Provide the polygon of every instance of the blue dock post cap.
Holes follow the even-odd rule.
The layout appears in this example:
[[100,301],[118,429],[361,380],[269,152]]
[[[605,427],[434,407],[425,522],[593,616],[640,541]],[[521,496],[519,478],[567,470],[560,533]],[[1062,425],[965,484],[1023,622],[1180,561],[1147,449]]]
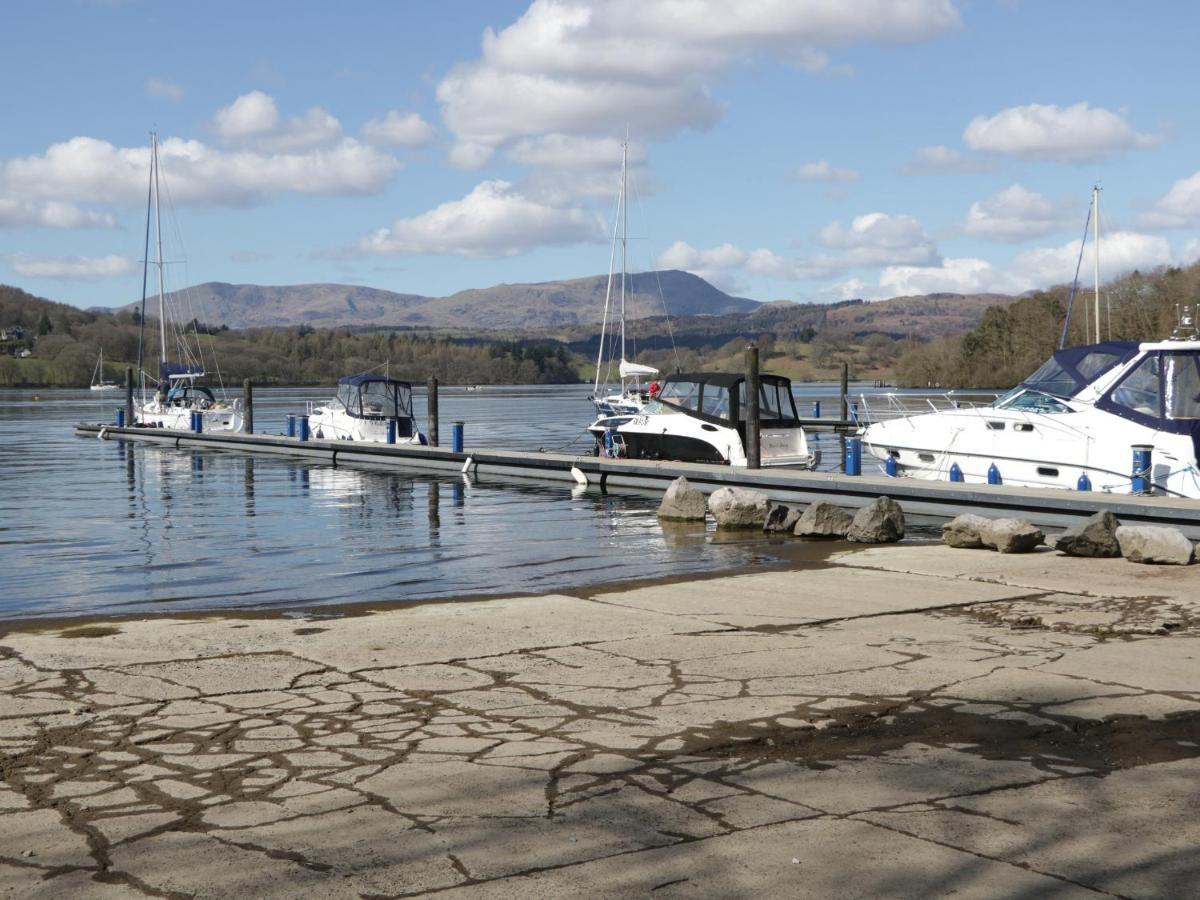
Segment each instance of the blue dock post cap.
[[386,434],[386,443],[391,444],[396,444],[396,419],[389,419],[387,423]]
[[1133,445],[1131,449],[1133,454],[1132,465],[1132,474],[1131,493],[1138,494],[1147,494],[1152,493],[1152,445]]
[[286,418],[286,436],[293,439],[296,435],[296,416],[289,414]]
[[964,482],[964,477],[961,468],[957,462],[951,464],[949,471],[949,478],[950,482],[956,482],[960,483]]
[[460,421],[453,423],[451,433],[452,452],[459,453],[463,453],[464,433],[464,423]]
[[846,469],[845,474],[849,476],[861,476],[861,439],[854,437],[847,439],[846,462]]
[[989,467],[987,475],[987,483],[990,485],[998,485],[1003,484],[1000,471],[994,462]]
[[195,433],[199,434],[203,432],[203,413],[197,410],[193,410],[191,413],[191,430]]
[[813,402],[812,408],[813,410],[813,418],[821,418],[821,402],[817,400]]
[[297,433],[298,439],[302,442],[306,442],[310,439],[309,424],[309,417],[305,415],[296,417]]
[[125,410],[119,407],[116,411],[116,423],[117,427],[124,427],[125,423]]
[[889,455],[885,463],[885,473],[890,477],[897,477],[897,461],[895,456],[889,454]]
[[1076,484],[1076,491],[1087,492],[1092,491],[1092,485],[1090,480],[1086,471],[1082,471],[1080,474]]

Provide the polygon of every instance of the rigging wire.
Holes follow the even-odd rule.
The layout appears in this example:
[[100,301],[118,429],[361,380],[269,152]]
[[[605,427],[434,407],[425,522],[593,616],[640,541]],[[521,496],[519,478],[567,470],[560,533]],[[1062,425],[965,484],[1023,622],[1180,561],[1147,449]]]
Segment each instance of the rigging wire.
[[[1069,295],[1066,315],[1060,337],[1059,346],[1060,350],[1064,348],[1067,339],[1073,304],[1078,288],[1078,280],[1087,239],[1087,233],[1091,220],[1093,206],[1089,205],[1088,212],[1083,231],[1075,275],[1071,290]],[[1085,318],[1086,316],[1086,304],[1085,306]]]

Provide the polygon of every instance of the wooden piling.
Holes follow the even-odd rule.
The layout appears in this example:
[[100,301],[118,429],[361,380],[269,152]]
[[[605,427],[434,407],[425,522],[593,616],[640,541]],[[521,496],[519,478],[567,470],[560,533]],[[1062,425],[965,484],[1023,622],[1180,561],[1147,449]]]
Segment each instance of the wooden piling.
[[127,366],[125,370],[125,423],[132,427],[135,423],[133,411],[134,409],[133,396],[134,382],[133,367]]
[[843,363],[841,372],[840,383],[840,404],[841,420],[844,422],[848,420],[848,363]]
[[249,434],[254,434],[253,397],[253,387],[251,379],[245,379],[243,386],[243,399],[244,413],[243,417],[244,427],[244,433]]
[[439,431],[438,424],[439,420],[438,407],[438,380],[436,376],[430,376],[427,385],[427,424],[429,446],[439,446]]
[[745,351],[746,383],[746,447],[747,469],[758,469],[761,465],[760,422],[759,401],[760,386],[759,359],[759,348],[752,343]]

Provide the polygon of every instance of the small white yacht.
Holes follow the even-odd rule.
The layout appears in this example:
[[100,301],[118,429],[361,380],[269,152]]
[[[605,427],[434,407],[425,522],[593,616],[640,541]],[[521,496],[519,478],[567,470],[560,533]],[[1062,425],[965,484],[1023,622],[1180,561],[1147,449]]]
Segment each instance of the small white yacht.
[[[668,375],[657,395],[635,414],[600,417],[588,428],[596,442],[596,455],[631,458],[711,463],[746,466],[746,376],[719,372]],[[765,374],[760,376],[759,405],[761,465],[812,468],[819,461],[816,453],[809,450],[807,437],[797,414],[789,378]]]
[[412,390],[411,383],[376,374],[356,374],[339,379],[337,397],[325,403],[308,403],[309,427],[313,436],[319,439],[388,442],[390,431],[395,443],[426,444],[426,439],[417,429],[412,410]]
[[[1200,453],[1200,337],[1190,315],[1185,314],[1171,338],[1158,342],[1111,341],[1060,350],[1023,382],[988,406],[948,409],[871,423],[862,434],[865,449],[880,461],[894,460],[897,474],[933,480],[948,480],[953,466],[965,482],[988,482],[989,469],[1003,484],[1129,493],[1144,490],[1177,497],[1200,498],[1200,475],[1197,470]],[[1149,466],[1134,472],[1134,448],[1150,452]]]
[[98,362],[95,368],[90,386],[90,390],[95,391],[109,391],[116,390],[120,387],[117,383],[106,380],[104,376],[104,369],[103,348],[101,348],[99,354]]
[[179,363],[161,362],[158,389],[152,398],[139,404],[135,412],[137,424],[149,427],[190,430],[192,426],[192,413],[198,413],[202,418],[202,429],[206,432],[241,432],[244,426],[243,413],[240,400],[229,401],[218,399],[210,388],[196,382],[205,374],[203,369]]

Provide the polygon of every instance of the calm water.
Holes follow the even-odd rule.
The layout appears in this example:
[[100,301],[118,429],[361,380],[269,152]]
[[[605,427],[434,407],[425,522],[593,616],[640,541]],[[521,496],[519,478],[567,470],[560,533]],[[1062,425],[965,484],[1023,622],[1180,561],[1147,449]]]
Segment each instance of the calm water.
[[[666,535],[655,520],[656,496],[572,491],[568,485],[504,482],[342,468],[219,452],[197,452],[73,436],[78,421],[112,421],[121,398],[116,392],[99,398],[90,391],[0,390],[0,617],[170,611],[182,609],[315,607],[354,602],[382,602],[482,594],[550,591],[621,579],[650,578],[747,564],[770,555],[770,544],[761,538],[715,542],[710,530]],[[443,440],[455,419],[466,422],[466,445],[538,450],[591,446],[583,430],[591,411],[586,386],[441,389]],[[281,433],[286,412],[302,412],[307,399],[327,399],[329,390],[256,389],[256,430]],[[805,393],[826,396],[826,414],[835,408],[827,386],[805,387]],[[424,396],[416,396],[417,414],[424,423]]]

